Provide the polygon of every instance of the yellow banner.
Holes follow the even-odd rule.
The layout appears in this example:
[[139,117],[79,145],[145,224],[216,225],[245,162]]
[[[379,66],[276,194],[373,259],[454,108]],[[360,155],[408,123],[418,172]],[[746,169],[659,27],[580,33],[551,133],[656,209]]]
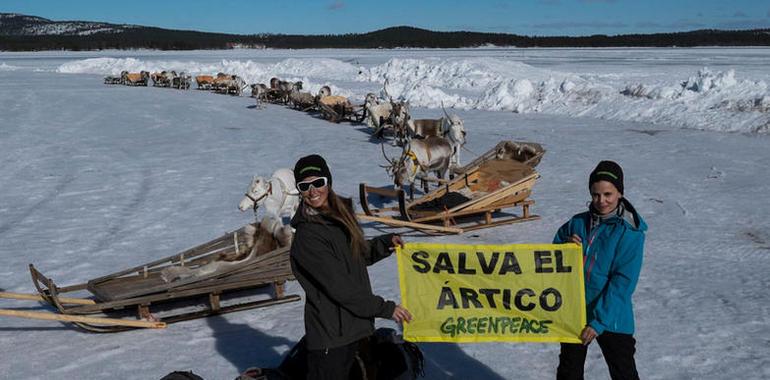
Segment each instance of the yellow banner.
[[460,245],[451,244],[408,243],[397,249],[397,254],[402,304],[413,314],[413,321],[404,324],[404,338],[409,341],[428,342],[553,342],[580,343],[579,335],[586,323],[582,251],[579,245],[569,244]]

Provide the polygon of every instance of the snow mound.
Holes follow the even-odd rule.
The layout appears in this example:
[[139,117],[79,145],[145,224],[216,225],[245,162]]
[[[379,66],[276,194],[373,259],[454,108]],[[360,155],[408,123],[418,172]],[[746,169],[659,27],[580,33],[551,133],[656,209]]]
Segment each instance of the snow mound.
[[7,63],[4,62],[0,63],[0,71],[14,71],[19,69],[19,67],[6,64]]

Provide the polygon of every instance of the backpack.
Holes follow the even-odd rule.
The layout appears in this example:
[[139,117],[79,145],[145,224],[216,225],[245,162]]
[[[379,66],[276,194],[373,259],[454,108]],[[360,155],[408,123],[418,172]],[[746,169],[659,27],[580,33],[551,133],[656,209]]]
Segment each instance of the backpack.
[[373,335],[373,357],[375,361],[374,365],[377,367],[377,380],[409,380],[425,376],[424,371],[424,357],[422,351],[415,343],[404,341],[402,336],[396,330],[389,328],[378,328]]
[[[368,351],[358,353],[348,380],[368,379],[364,373],[375,374],[377,380],[410,380],[425,376],[424,371],[424,355],[418,346],[411,342],[404,341],[402,336],[396,330],[389,328],[378,328],[366,342],[361,345],[361,350]],[[304,336],[288,353],[278,368],[267,371],[266,379],[286,379],[290,380],[306,378],[307,368],[307,350]]]
[[161,378],[160,380],[204,380],[203,378],[195,374],[191,371],[174,371]]

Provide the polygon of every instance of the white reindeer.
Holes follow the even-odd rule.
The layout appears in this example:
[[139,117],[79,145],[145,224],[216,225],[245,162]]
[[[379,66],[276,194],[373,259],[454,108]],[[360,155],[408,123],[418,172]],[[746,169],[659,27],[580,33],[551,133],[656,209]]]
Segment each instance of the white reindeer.
[[331,88],[327,85],[325,85],[320,88],[318,95],[319,98],[322,98],[327,96],[331,96],[332,92],[331,93]]
[[264,206],[266,215],[273,215],[279,218],[285,216],[291,218],[294,214],[299,204],[299,193],[296,187],[293,171],[287,168],[282,168],[275,171],[269,180],[259,176],[254,176],[246,192],[244,197],[240,202],[238,207],[242,212],[252,208],[256,214],[257,210],[260,206]]
[[442,103],[442,108],[446,116],[443,128],[443,136],[449,141],[452,146],[453,152],[450,167],[460,167],[460,149],[466,144],[466,133],[462,119],[457,114],[448,114]]

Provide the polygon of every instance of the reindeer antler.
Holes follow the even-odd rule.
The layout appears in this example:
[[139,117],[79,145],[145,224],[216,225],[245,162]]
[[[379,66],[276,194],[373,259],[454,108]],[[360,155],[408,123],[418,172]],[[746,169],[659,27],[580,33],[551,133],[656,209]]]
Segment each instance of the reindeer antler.
[[388,78],[386,78],[384,83],[383,85],[383,89],[386,95],[389,99],[392,104],[393,102],[393,101],[392,97],[387,90]]
[[441,106],[443,111],[445,114],[447,118],[447,119],[451,119],[450,115],[449,115],[444,106],[443,99],[441,102]]
[[[381,148],[383,155],[386,160],[390,164],[389,166],[385,166],[386,169],[395,165],[395,162],[391,159],[386,156],[384,149],[384,143],[381,143]],[[381,164],[380,166],[382,166]]]

